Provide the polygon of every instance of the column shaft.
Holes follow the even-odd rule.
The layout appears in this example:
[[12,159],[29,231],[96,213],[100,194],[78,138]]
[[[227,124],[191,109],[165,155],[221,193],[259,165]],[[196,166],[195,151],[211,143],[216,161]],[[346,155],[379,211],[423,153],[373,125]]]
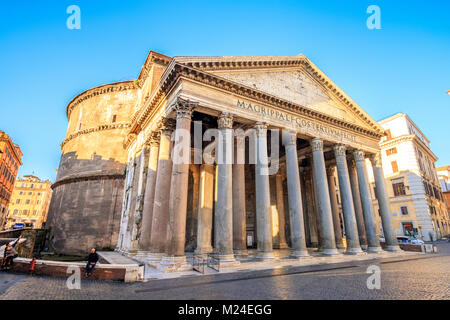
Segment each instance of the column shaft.
[[346,150],[344,146],[335,146],[334,151],[335,153],[341,199],[342,208],[344,217],[347,247],[346,254],[358,254],[362,253],[360,245],[355,214],[354,205],[350,183],[346,158]]
[[198,216],[197,247],[195,252],[198,254],[206,254],[211,253],[213,249],[211,244],[212,238],[213,198],[214,192],[214,183],[215,169],[214,165],[208,164],[202,164],[200,167],[200,176],[199,195]]
[[233,233],[233,249],[235,254],[243,255],[247,255],[246,228],[246,207],[245,200],[246,202],[245,183],[245,136],[237,136],[235,140],[235,149],[233,169],[233,189]]
[[392,217],[389,205],[389,201],[387,196],[384,177],[384,173],[382,167],[380,156],[379,154],[371,156],[371,159],[375,181],[377,197],[379,205],[384,235],[386,247],[385,249],[389,251],[396,251],[400,250],[394,229],[392,219]]
[[286,241],[286,237],[285,226],[286,225],[285,218],[284,196],[283,187],[283,178],[281,174],[276,174],[275,180],[276,188],[276,199],[278,214],[278,223],[279,227],[278,234],[278,242],[279,240],[278,248],[282,249],[285,248],[289,248]]
[[159,135],[153,135],[150,139],[150,150],[148,167],[145,191],[143,209],[142,227],[139,245],[140,249],[146,251],[150,251],[151,235],[153,216],[153,211],[155,192],[156,179],[157,175],[157,170],[159,147]]
[[354,161],[350,159],[351,160],[347,160],[350,182],[351,186],[355,212],[356,219],[358,230],[359,240],[360,244],[363,249],[367,249],[367,238],[366,233],[363,213],[361,200],[359,190],[358,180],[357,176],[356,167]]
[[274,259],[272,244],[272,223],[270,205],[270,191],[268,171],[267,135],[267,126],[262,123],[258,123],[255,125],[256,133],[256,158],[255,173],[256,195],[257,244],[257,256],[261,259]]
[[337,248],[343,248],[343,241],[341,224],[340,215],[336,191],[335,177],[334,173],[336,168],[330,166],[327,170],[327,175],[328,185],[330,197],[330,202],[332,210],[333,224],[334,228],[335,238]]
[[189,164],[191,155],[190,148],[190,137],[191,117],[192,109],[188,107],[182,102],[177,106],[177,115],[173,156],[172,160],[173,162],[169,203],[168,247],[167,252],[168,256],[180,257],[184,256],[186,228],[187,200],[189,169]]
[[172,170],[171,147],[171,137],[174,127],[174,119],[166,119],[161,125],[160,143],[157,170],[156,176],[154,202],[153,205],[153,216],[152,227],[150,235],[150,252],[155,254],[155,256],[161,256],[167,250],[167,229],[169,213],[169,199]]
[[366,169],[365,161],[364,152],[359,150],[355,150],[353,154],[354,154],[355,161],[358,179],[359,188],[364,217],[366,232],[368,243],[368,252],[374,252],[374,253],[382,251],[380,245],[378,237],[376,233],[376,227],[375,220],[369,186]]
[[318,248],[319,246],[318,224],[317,220],[316,207],[314,201],[315,196],[312,175],[312,169],[305,169],[305,183],[306,205],[307,207],[308,225],[305,227],[309,229],[311,246],[313,248]]
[[286,169],[288,193],[289,210],[292,251],[291,255],[295,257],[303,257],[309,255],[306,246],[305,229],[303,215],[303,210],[301,190],[299,172],[296,140],[297,140],[296,134],[292,132],[283,131],[283,142],[285,146],[286,154]]
[[215,208],[215,238],[214,251],[220,262],[230,262],[234,261],[233,248],[233,195],[232,174],[233,152],[233,130],[232,132],[233,119],[231,115],[227,113],[222,113],[219,117],[218,121],[219,131],[219,135],[216,159],[218,168],[217,183],[217,205]]
[[318,212],[321,241],[321,250],[322,254],[329,255],[338,254],[336,247],[330,199],[328,187],[323,149],[323,142],[318,138],[314,138],[312,141],[313,165],[314,183],[316,195],[317,208]]

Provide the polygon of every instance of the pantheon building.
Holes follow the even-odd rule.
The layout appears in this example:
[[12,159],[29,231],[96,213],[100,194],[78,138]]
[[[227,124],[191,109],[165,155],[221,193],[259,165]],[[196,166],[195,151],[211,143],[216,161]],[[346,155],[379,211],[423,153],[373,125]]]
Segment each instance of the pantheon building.
[[[49,247],[57,253],[84,254],[93,246],[99,250],[110,249],[150,264],[163,271],[183,270],[187,265],[186,255],[212,255],[224,266],[235,265],[251,251],[260,260],[274,259],[276,250],[290,250],[290,258],[301,259],[315,251],[323,255],[376,253],[385,250],[399,250],[393,228],[379,155],[379,141],[385,132],[366,112],[305,56],[195,57],[170,57],[150,51],[137,80],[107,84],[80,93],[67,105],[68,129],[66,139],[61,143],[62,154],[49,214]],[[367,175],[367,169],[373,170],[379,211],[374,213]],[[381,215],[382,229],[377,226],[375,215]],[[380,244],[380,237],[384,239],[383,250]]]

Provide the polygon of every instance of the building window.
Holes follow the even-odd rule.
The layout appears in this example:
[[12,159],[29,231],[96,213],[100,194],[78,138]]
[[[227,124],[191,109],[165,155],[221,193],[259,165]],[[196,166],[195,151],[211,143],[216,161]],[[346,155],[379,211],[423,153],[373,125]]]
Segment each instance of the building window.
[[386,136],[387,140],[393,139],[392,138],[392,137],[390,129],[388,129],[384,132],[386,132]]
[[26,202],[26,204],[30,204],[30,199],[27,199]]
[[430,215],[434,214],[435,212],[435,208],[433,206],[429,206]]
[[18,210],[16,208],[13,213],[13,215],[17,215],[18,214]]
[[23,210],[22,214],[25,215],[29,214],[28,213],[28,210]]
[[20,204],[20,199],[17,199],[16,202],[16,204]]
[[21,191],[20,190],[19,195],[23,195],[23,192]]
[[392,170],[394,173],[398,172],[398,166],[397,161],[393,161],[391,162]]
[[34,210],[33,213],[34,216],[38,215],[37,214],[37,210]]
[[112,123],[115,123],[117,119],[117,115],[113,115],[112,119]]
[[386,150],[386,155],[388,156],[394,154],[398,153],[397,152],[397,151],[396,147],[392,148]]
[[30,192],[29,191],[28,195],[32,195],[34,193]]
[[394,193],[394,196],[399,196],[406,195],[404,183],[402,182],[397,182],[399,183],[394,183],[392,184]]
[[82,123],[79,123],[79,127],[78,130],[81,130],[82,126]]
[[409,215],[408,211],[408,207],[406,206],[401,206],[400,209],[402,215],[405,216]]

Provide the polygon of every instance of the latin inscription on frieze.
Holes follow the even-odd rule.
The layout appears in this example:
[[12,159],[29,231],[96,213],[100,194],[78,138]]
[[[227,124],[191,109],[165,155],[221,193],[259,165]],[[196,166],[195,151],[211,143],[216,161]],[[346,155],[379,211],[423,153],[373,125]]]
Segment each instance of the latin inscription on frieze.
[[346,140],[352,142],[356,142],[356,136],[350,134],[343,131],[332,128],[316,122],[292,115],[286,112],[282,112],[271,108],[254,104],[248,103],[238,100],[237,103],[237,107],[247,111],[262,115],[268,118],[284,121],[304,131],[313,133],[317,133],[334,138],[340,140]]

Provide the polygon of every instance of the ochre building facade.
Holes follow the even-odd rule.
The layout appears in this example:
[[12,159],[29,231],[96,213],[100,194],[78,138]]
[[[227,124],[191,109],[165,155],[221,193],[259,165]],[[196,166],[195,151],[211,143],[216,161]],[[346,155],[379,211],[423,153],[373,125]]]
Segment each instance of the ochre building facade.
[[20,148],[17,144],[14,144],[10,137],[4,132],[0,130],[0,230],[5,229],[6,218],[9,204],[11,200],[11,196],[14,188],[14,185],[19,168],[22,164],[21,159],[23,154]]
[[47,218],[50,202],[52,195],[51,182],[48,180],[44,181],[33,175],[27,175],[22,178],[18,178],[15,183],[15,186],[11,197],[11,201],[9,205],[6,222],[5,229],[9,229],[15,226],[17,227],[34,228],[44,228]]
[[[151,51],[137,80],[93,89],[74,98],[68,107],[69,127],[67,139],[62,144],[63,153],[51,207],[51,239],[54,250],[70,252],[113,244],[117,251],[145,262],[163,271],[175,271],[187,268],[186,255],[192,253],[201,255],[213,254],[222,266],[239,264],[239,258],[246,255],[249,248],[255,248],[258,259],[272,259],[277,248],[290,248],[292,257],[302,258],[315,248],[325,255],[334,255],[343,250],[349,254],[381,251],[365,162],[368,157],[372,164],[387,250],[399,250],[394,232],[380,159],[379,139],[385,134],[382,128],[305,56],[263,57],[169,57]],[[115,108],[123,112],[123,128],[111,128],[111,110]],[[119,106],[118,94],[125,94],[128,99]],[[344,214],[339,214],[338,197]],[[126,86],[120,91],[113,89]]]

